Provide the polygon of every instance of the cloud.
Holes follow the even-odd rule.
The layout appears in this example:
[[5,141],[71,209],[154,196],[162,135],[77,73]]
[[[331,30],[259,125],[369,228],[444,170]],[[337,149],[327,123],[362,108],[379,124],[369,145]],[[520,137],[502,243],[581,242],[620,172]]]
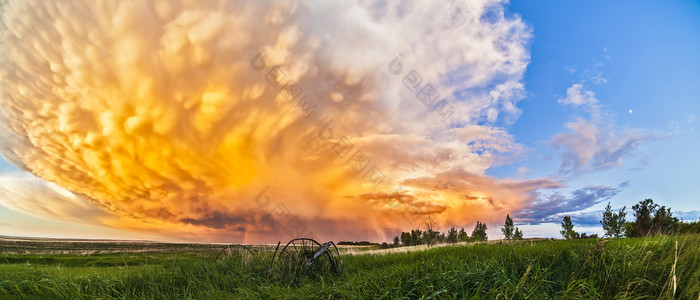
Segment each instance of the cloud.
[[534,224],[560,222],[564,215],[569,215],[576,218],[586,224],[591,225],[590,218],[597,218],[596,212],[592,213],[576,213],[593,206],[599,203],[607,201],[616,195],[629,185],[627,181],[615,187],[601,186],[589,186],[574,190],[568,195],[564,195],[557,191],[548,195],[538,195],[538,200],[529,202],[520,210],[514,215],[517,216],[516,221],[527,224]]
[[523,210],[529,203],[537,201],[540,191],[549,190],[554,190],[565,187],[563,183],[550,179],[516,180],[505,179],[501,180],[485,175],[476,174],[458,170],[448,172],[440,173],[430,177],[422,177],[405,180],[400,184],[408,191],[403,193],[388,195],[382,198],[375,194],[369,195],[373,205],[383,204],[385,209],[407,211],[414,214],[428,213],[435,210],[443,211],[436,217],[440,225],[467,225],[479,220],[487,222],[501,222],[505,214]]
[[[396,220],[372,221],[386,213],[382,210],[354,200],[370,193],[390,193],[403,182],[418,186],[415,177],[442,181],[442,173],[469,174],[455,181],[466,186],[468,178],[481,180],[495,196],[505,193],[505,204],[517,206],[538,184],[483,179],[488,168],[518,154],[521,147],[504,130],[490,125],[502,118],[516,118],[523,87],[521,80],[529,60],[530,31],[518,16],[506,17],[501,0],[450,3],[404,2],[393,8],[382,2],[322,1],[278,2],[194,1],[80,2],[11,1],[2,7],[0,56],[0,151],[7,160],[45,181],[59,185],[90,205],[84,209],[42,211],[42,215],[66,216],[78,219],[84,214],[115,227],[205,238],[227,236],[237,240],[262,241],[281,236],[283,224],[273,214],[280,203],[314,232],[344,232],[350,239],[354,233],[333,226],[349,226],[377,238],[398,227]],[[450,103],[455,112],[445,119],[418,94],[432,86],[436,103]],[[12,206],[26,210],[43,202],[26,196]],[[264,207],[254,200],[264,189],[274,202]],[[65,201],[60,197],[46,197],[45,207],[61,207]],[[444,208],[445,223],[454,218],[465,221],[453,208]],[[439,209],[442,202],[423,198],[414,203]],[[390,63],[398,56],[401,70],[391,69]]]
[[570,131],[556,134],[551,138],[549,143],[552,148],[558,152],[562,160],[560,167],[560,173],[571,174],[601,170],[613,167],[621,167],[625,159],[631,157],[642,144],[658,139],[656,135],[643,132],[639,129],[627,129],[617,130],[614,126],[614,119],[604,111],[594,93],[583,88],[582,84],[573,84],[567,91],[567,98],[557,100],[563,104],[583,108],[589,114],[588,118],[578,116],[575,120],[566,123],[565,127]]
[[571,131],[557,134],[550,141],[550,145],[559,152],[562,159],[560,170],[564,173],[586,172],[614,167],[622,167],[623,161],[633,155],[635,150],[641,145],[656,139],[655,135],[645,134],[638,130],[628,129],[618,132],[614,131],[611,126],[596,123],[583,118],[579,118],[575,121],[564,124]]
[[71,223],[84,224],[103,225],[100,219],[109,217],[109,213],[91,203],[80,196],[76,195],[65,189],[53,183],[46,182],[26,173],[0,173],[0,205],[10,209],[24,213],[32,216]]
[[607,83],[607,79],[603,75],[603,71],[601,70],[604,66],[604,61],[609,61],[613,59],[609,56],[605,54],[600,61],[600,59],[594,59],[592,65],[587,68],[582,72],[581,76],[585,82],[596,85]]
[[694,211],[674,211],[671,213],[680,220],[688,221],[691,222],[700,220],[700,211],[696,210],[692,210]]
[[[600,221],[602,221],[603,211],[593,211],[595,212],[574,213],[570,215],[572,221],[576,226],[583,227],[601,227]],[[559,224],[563,218],[563,214],[559,220]]]
[[594,93],[583,88],[582,84],[578,83],[573,85],[567,89],[567,95],[564,99],[559,99],[558,102],[562,104],[571,105],[575,107],[582,106],[588,106],[590,107],[595,105],[599,102],[596,98]]

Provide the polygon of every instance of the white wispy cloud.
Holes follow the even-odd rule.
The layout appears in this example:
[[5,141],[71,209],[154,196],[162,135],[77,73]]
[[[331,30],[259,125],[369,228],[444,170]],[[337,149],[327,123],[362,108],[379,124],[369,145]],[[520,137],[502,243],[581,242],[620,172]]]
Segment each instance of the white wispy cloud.
[[549,144],[559,155],[561,159],[560,172],[566,174],[571,174],[606,169],[612,167],[621,167],[626,159],[634,155],[635,151],[644,143],[657,139],[656,135],[647,133],[640,129],[616,128],[613,117],[607,113],[593,92],[585,88],[582,83],[576,83],[567,89],[567,97],[558,100],[559,103],[583,110],[585,116],[579,116],[563,125],[569,130],[556,134],[550,139]]
[[[570,215],[579,217],[583,215],[588,215],[591,213],[579,213],[601,202],[608,201],[629,186],[629,182],[624,182],[615,187],[600,185],[595,185],[587,186],[574,190],[568,194],[564,194],[557,190],[547,195],[539,194],[536,200],[529,203],[515,214],[518,222],[529,224],[552,223],[560,222],[564,215]],[[590,225],[591,221],[586,224]]]
[[567,89],[567,93],[566,97],[558,100],[558,102],[566,105],[570,105],[575,107],[582,106],[594,107],[598,102],[598,100],[593,92],[585,89],[581,83],[576,83]]
[[82,224],[105,225],[99,220],[110,215],[104,208],[100,208],[86,199],[67,190],[55,184],[47,182],[23,172],[0,173],[0,205],[16,211],[40,218],[72,223]]
[[562,160],[560,171],[567,173],[585,172],[604,169],[612,167],[622,167],[624,160],[632,156],[637,148],[644,143],[654,140],[655,136],[651,134],[647,134],[635,129],[624,129],[618,132],[609,124],[603,124],[583,118],[579,118],[574,121],[564,124],[570,131],[556,134],[550,141],[550,145],[559,153]]

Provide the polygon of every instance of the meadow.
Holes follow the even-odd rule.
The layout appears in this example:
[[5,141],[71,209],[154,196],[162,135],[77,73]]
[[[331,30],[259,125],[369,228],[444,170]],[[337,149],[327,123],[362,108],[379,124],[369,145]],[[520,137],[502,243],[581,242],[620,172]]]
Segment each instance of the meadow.
[[678,236],[661,236],[645,238],[519,241],[460,244],[422,249],[406,247],[397,249],[375,250],[368,248],[341,248],[342,268],[340,274],[303,272],[295,276],[269,277],[270,252],[258,252],[248,259],[232,259],[222,262],[215,259],[221,245],[193,244],[57,242],[27,241],[0,242],[0,299],[79,299],[92,298],[145,299],[319,298],[390,299],[398,298],[451,299],[657,299],[700,299],[700,234]]

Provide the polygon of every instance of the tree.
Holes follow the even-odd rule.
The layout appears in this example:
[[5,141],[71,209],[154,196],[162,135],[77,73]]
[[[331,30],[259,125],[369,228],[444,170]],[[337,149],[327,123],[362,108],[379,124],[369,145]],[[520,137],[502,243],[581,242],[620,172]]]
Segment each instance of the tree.
[[678,219],[672,216],[671,209],[654,203],[652,199],[646,199],[631,207],[634,211],[635,221],[626,226],[626,234],[630,237],[642,237],[650,235],[663,234],[675,234],[678,228]]
[[593,234],[589,235],[585,233],[581,233],[580,238],[583,239],[597,239],[599,238],[597,234]]
[[408,246],[412,245],[411,233],[407,232],[402,232],[401,235],[401,242],[403,246]]
[[474,229],[472,233],[472,238],[473,238],[478,241],[487,241],[488,239],[487,232],[486,234],[487,225],[478,221],[477,222]]
[[575,231],[573,230],[574,226],[569,216],[565,216],[563,219],[562,224],[561,222],[562,229],[560,232],[563,237],[568,240],[569,239],[574,239],[579,237],[579,234]]
[[446,242],[449,243],[457,243],[458,239],[458,234],[457,230],[453,225],[448,231],[447,237],[446,238]]
[[445,233],[439,233],[439,235],[437,237],[437,242],[442,244],[446,242],[446,237]]
[[428,217],[428,218],[425,225],[426,225],[426,229],[423,233],[423,239],[424,243],[430,246],[430,245],[434,245],[438,240],[439,236],[439,232],[435,231],[434,228],[437,227],[437,223],[431,218],[433,217]]
[[614,237],[615,237],[615,228],[616,224],[615,215],[612,210],[611,206],[609,201],[606,207],[602,218],[600,222],[605,232],[605,236]]
[[503,233],[506,240],[510,240],[513,238],[514,226],[513,221],[510,217],[508,213],[505,220],[505,222],[504,227],[500,228]]
[[399,247],[400,245],[400,240],[399,236],[395,236],[393,239],[393,242],[392,247]]
[[678,219],[672,216],[671,209],[664,206],[661,206],[657,211],[652,220],[652,234],[657,234],[672,235],[676,233],[679,227],[678,223],[679,223]]
[[410,245],[419,245],[423,244],[422,235],[422,231],[418,229],[413,229],[415,230],[411,230],[410,236],[411,234],[411,240],[412,244]]
[[626,205],[616,213],[613,212],[609,201],[606,207],[602,220],[600,222],[605,232],[605,236],[617,238],[623,235],[625,229]]
[[627,236],[636,237],[640,237],[647,236],[650,232],[652,228],[652,217],[656,212],[658,205],[653,203],[653,199],[646,199],[631,207],[634,211],[635,220],[632,224],[631,229],[631,233]]
[[634,222],[627,221],[625,224],[624,230],[625,234],[623,234],[627,237],[635,237]]
[[700,217],[699,220],[694,222],[679,222],[678,225],[678,232],[679,234],[683,234],[700,233]]
[[462,226],[458,234],[458,241],[461,242],[467,242],[469,241],[469,237],[467,233],[466,232]]
[[513,239],[516,240],[521,240],[523,239],[523,235],[522,231],[520,231],[518,227],[515,227],[515,231],[513,235]]

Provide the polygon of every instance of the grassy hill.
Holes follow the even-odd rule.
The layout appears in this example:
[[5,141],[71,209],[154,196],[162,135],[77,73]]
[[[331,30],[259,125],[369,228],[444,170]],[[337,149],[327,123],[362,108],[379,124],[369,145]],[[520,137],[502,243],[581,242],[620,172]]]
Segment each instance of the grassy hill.
[[[247,260],[234,259],[224,262],[216,261],[214,247],[176,247],[166,251],[160,243],[154,251],[149,251],[146,244],[136,251],[119,253],[65,254],[0,254],[0,299],[23,298],[64,299],[97,298],[209,298],[439,298],[458,299],[470,298],[536,299],[557,298],[564,299],[601,298],[652,299],[661,298],[700,299],[700,234],[670,237],[588,240],[557,240],[477,243],[430,248],[356,252],[352,255],[343,255],[343,268],[339,275],[302,272],[300,276],[269,279],[268,268],[270,253],[262,252]],[[80,243],[70,245],[78,250]]]

